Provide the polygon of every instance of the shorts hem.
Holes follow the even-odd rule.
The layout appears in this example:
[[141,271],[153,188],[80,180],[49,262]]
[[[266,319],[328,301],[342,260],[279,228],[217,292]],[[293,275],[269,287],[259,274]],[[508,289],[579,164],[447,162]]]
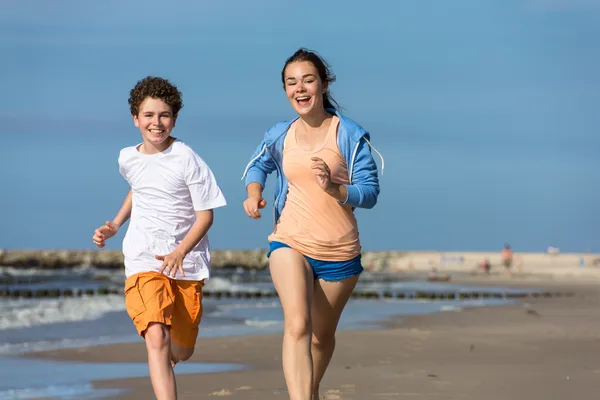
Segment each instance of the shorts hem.
[[334,282],[341,281],[345,279],[352,278],[352,277],[360,275],[364,270],[365,269],[361,269],[360,271],[348,273],[341,276],[330,277],[328,276],[315,276],[315,280],[318,279],[328,282]]
[[[143,320],[146,322],[138,324],[134,321],[133,322],[138,332],[138,334],[142,337],[144,337],[144,333],[146,332],[148,328],[151,323],[158,323],[166,326],[170,328],[172,324],[170,319],[163,317],[159,317],[155,318],[152,318],[147,320]],[[143,329],[140,329],[139,326],[143,326]]]

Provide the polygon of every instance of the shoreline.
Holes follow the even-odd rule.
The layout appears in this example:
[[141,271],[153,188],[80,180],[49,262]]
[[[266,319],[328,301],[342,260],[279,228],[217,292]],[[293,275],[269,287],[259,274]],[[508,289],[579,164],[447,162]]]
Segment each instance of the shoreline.
[[[525,271],[521,270],[512,271],[496,268],[488,273],[475,269],[466,270],[457,268],[436,268],[428,271],[419,269],[380,271],[365,270],[363,280],[378,279],[387,282],[419,282],[435,284],[431,287],[422,289],[384,289],[378,290],[357,288],[352,295],[353,298],[376,299],[415,299],[446,300],[476,298],[521,298],[536,295],[547,297],[564,295],[564,293],[545,291],[539,294],[532,291],[518,293],[509,290],[492,293],[476,288],[480,284],[503,284],[509,286],[524,284],[531,285],[554,283],[579,283],[600,282],[600,268],[570,268],[561,266],[552,269],[540,268]],[[42,286],[35,286],[36,282],[29,271],[21,277],[17,272],[8,270],[0,278],[0,283],[4,285],[0,290],[0,298],[58,298],[122,294],[122,284],[113,282],[103,283],[105,278],[98,280],[95,287],[55,285],[51,282]],[[211,289],[210,282],[203,290],[204,298],[225,299],[265,299],[278,297],[274,288],[248,289],[238,288],[231,290],[216,287]],[[212,278],[224,278],[223,274],[229,272],[215,269]],[[461,284],[475,287],[460,289],[455,287]],[[447,290],[441,288],[444,283],[450,284]],[[118,274],[125,274],[122,269]]]
[[[524,398],[533,399],[562,398],[589,398],[600,389],[600,335],[596,329],[600,324],[600,288],[592,283],[578,282],[566,283],[546,281],[532,285],[543,290],[574,291],[574,297],[548,298],[529,298],[516,304],[496,307],[482,307],[412,316],[400,316],[381,323],[381,329],[339,331],[337,349],[323,384],[322,396],[326,399],[379,399],[411,397],[423,398],[500,399]],[[192,362],[241,363],[249,368],[239,371],[177,376],[180,398],[207,398],[230,396],[242,399],[287,399],[280,358],[281,333],[234,337],[200,338]],[[146,362],[145,345],[141,342],[34,353],[26,357],[87,362]],[[99,389],[127,389],[111,399],[144,399],[153,397],[148,377],[94,381],[93,386]],[[507,285],[503,280],[481,282],[476,284],[493,287]],[[532,282],[512,282],[512,287],[531,287]]]
[[[440,271],[457,271],[464,272],[471,271],[484,260],[488,259],[494,268],[503,269],[500,251],[492,252],[460,251],[362,251],[362,264],[368,272],[421,272],[436,269]],[[0,266],[23,269],[28,268],[58,269],[85,266],[94,266],[101,269],[119,270],[124,268],[122,251],[118,250],[62,250],[40,249],[14,250],[0,249]],[[552,254],[540,252],[516,252],[514,258],[512,270],[521,272],[561,274],[571,271],[600,270],[600,253],[568,253]],[[251,270],[266,270],[268,265],[265,249],[232,250],[222,249],[211,249],[211,264],[213,269],[241,268]]]

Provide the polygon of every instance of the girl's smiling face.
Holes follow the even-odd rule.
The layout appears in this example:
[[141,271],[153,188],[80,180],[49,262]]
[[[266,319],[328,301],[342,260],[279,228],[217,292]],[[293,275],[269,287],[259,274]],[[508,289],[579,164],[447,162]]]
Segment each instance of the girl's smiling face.
[[315,111],[322,112],[324,108],[323,97],[327,90],[327,85],[323,83],[319,76],[317,68],[310,61],[300,61],[291,63],[285,68],[284,75],[284,85],[287,97],[294,110],[301,116],[309,115]]

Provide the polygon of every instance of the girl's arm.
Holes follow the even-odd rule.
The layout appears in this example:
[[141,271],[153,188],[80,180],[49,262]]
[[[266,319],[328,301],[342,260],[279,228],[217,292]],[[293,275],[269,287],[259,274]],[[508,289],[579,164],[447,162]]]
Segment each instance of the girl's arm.
[[246,186],[254,182],[259,183],[264,188],[268,175],[277,169],[276,165],[269,152],[263,140],[254,152],[244,172],[242,179],[245,179]]
[[354,163],[352,180],[352,184],[346,185],[347,197],[342,203],[351,205],[354,207],[365,208],[369,209],[374,207],[377,202],[380,191],[377,166],[372,156],[369,145],[366,141],[362,140],[359,145]]

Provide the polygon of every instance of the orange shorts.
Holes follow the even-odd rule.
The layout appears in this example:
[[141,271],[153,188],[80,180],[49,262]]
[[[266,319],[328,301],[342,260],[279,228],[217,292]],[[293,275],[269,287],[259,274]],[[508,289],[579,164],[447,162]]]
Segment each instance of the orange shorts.
[[170,326],[170,333],[172,342],[180,347],[194,349],[198,333],[198,328],[202,314],[202,289],[205,281],[181,280],[175,280],[153,271],[136,274],[128,278],[125,283],[125,297],[126,309],[139,334],[143,337],[149,324],[155,322]]

